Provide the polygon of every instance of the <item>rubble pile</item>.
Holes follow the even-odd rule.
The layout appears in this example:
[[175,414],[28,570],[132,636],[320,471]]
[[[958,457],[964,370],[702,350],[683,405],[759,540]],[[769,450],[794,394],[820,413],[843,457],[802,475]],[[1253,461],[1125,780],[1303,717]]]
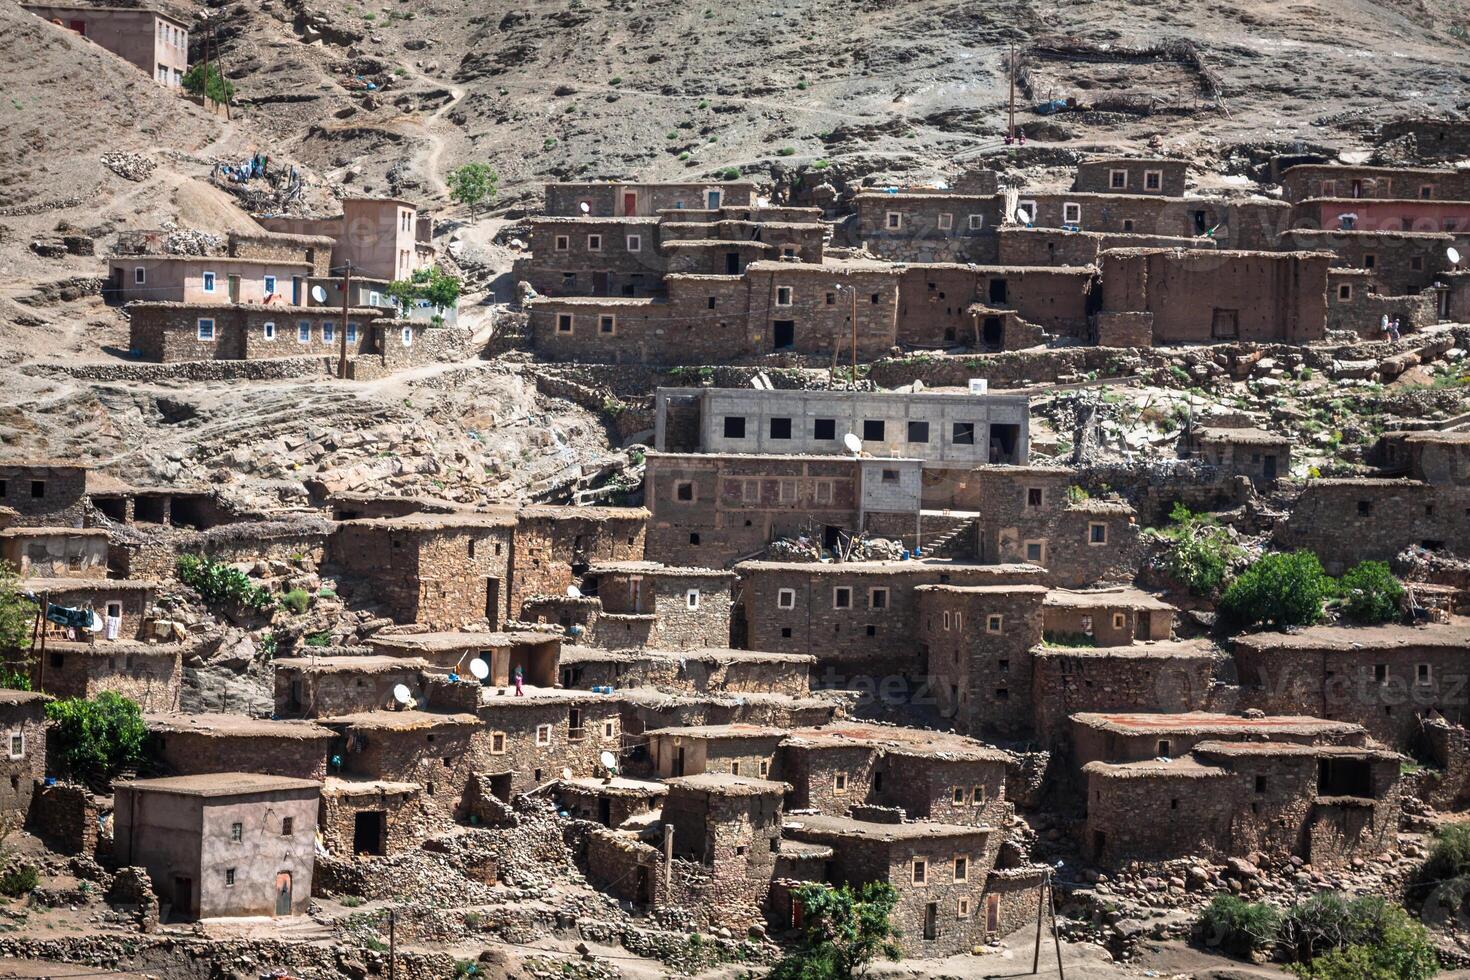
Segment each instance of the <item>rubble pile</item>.
[[143,181],[156,169],[157,163],[151,158],[143,154],[113,151],[101,155],[100,160],[102,164],[119,176],[131,181]]

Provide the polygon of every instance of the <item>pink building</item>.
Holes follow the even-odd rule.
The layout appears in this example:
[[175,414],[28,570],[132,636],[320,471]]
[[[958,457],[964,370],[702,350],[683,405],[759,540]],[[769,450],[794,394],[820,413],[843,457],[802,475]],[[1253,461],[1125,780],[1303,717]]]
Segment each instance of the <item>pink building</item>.
[[185,23],[160,11],[143,7],[134,8],[33,4],[24,4],[25,9],[60,26],[76,32],[148,73],[160,84],[170,88],[179,88],[188,67],[188,30]]

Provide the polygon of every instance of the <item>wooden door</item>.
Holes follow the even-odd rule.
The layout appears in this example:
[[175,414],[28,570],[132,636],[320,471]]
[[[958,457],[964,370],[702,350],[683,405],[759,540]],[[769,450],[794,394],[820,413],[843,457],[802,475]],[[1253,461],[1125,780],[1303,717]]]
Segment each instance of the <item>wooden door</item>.
[[276,882],[275,886],[276,892],[275,915],[280,916],[290,915],[292,911],[292,875],[288,872],[279,872],[276,877]]

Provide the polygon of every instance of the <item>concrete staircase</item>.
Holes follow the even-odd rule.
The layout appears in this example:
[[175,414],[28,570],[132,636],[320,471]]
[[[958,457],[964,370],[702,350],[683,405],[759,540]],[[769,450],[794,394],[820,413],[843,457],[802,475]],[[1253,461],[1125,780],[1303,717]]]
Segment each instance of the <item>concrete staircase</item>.
[[925,558],[973,558],[975,554],[975,537],[979,513],[963,511],[926,510],[921,512],[922,546]]

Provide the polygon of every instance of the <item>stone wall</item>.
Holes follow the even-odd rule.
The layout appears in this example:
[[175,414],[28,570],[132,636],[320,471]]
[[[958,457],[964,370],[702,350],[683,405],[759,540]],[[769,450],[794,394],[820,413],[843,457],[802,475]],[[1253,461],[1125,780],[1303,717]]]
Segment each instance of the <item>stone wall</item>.
[[1207,710],[1212,704],[1214,671],[1222,656],[1212,648],[1179,644],[1160,644],[1151,646],[1090,649],[1043,647],[1033,651],[1032,697],[1036,737],[1053,748],[1065,744],[1071,735],[1070,715],[1089,711],[1172,712]]
[[935,585],[918,588],[920,642],[927,667],[928,684],[942,716],[952,719],[958,731],[968,734],[992,733],[1019,734],[1032,729],[1032,649],[1042,641],[1044,587],[1021,585],[973,588]]
[[1286,550],[1305,549],[1316,553],[1329,574],[1339,574],[1360,560],[1388,561],[1409,545],[1419,545],[1456,554],[1470,554],[1470,527],[1463,518],[1470,505],[1470,488],[1427,484],[1418,481],[1348,478],[1307,480],[1290,514],[1276,525],[1272,539],[1277,546]]
[[18,515],[12,523],[23,526],[83,527],[86,507],[86,468],[62,464],[0,465],[0,505],[14,510]]

